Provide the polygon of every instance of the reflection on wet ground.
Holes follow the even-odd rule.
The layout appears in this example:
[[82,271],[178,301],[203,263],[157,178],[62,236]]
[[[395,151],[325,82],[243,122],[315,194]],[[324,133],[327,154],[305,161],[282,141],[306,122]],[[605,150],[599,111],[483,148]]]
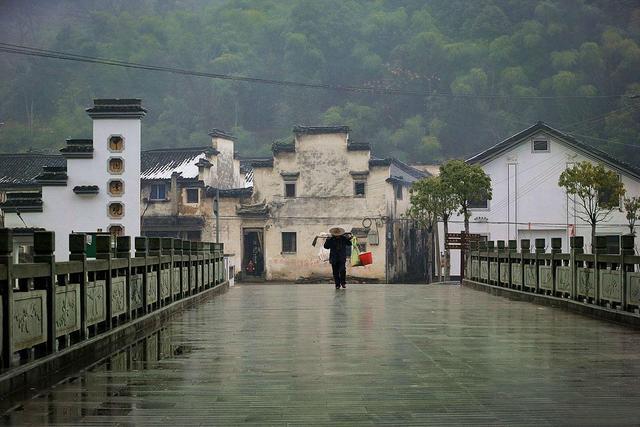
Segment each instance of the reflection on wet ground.
[[352,285],[349,289],[336,291],[328,286],[239,286],[220,296],[173,319],[166,327],[99,363],[17,405],[3,415],[1,422],[6,425],[234,425],[244,423],[264,425],[378,425],[543,424],[604,425],[637,424],[640,414],[640,332],[546,307],[508,300],[457,286]]

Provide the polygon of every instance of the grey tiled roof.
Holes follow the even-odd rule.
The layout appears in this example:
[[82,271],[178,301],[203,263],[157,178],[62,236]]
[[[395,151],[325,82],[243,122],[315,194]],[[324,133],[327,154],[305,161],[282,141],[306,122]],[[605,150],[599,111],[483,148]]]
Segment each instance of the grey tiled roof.
[[173,172],[180,173],[183,179],[190,178],[197,178],[198,174],[198,163],[208,155],[213,155],[219,152],[208,145],[203,147],[197,147],[166,149],[149,150],[141,152],[141,179],[153,180],[158,179],[170,179]]
[[40,186],[35,182],[35,178],[42,173],[44,166],[48,166],[61,167],[66,166],[66,160],[60,155],[26,153],[22,154],[0,154],[0,188],[5,188],[27,186],[36,187]]

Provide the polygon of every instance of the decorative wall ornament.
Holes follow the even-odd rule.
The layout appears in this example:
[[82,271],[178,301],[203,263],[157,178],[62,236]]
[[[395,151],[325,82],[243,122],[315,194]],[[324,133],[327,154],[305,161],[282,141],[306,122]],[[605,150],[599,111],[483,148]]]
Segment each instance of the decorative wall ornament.
[[118,135],[113,135],[109,137],[108,143],[108,147],[109,151],[114,152],[122,152],[124,149],[124,140],[122,136]]
[[118,179],[113,179],[115,180],[110,180],[108,184],[108,193],[113,196],[122,196],[124,193],[124,183],[122,180]]
[[109,173],[114,174],[122,174],[124,171],[124,161],[123,159],[118,157],[113,157],[115,158],[110,158],[108,161],[108,169]]
[[113,202],[108,205],[108,216],[112,218],[122,218],[124,215],[124,206],[122,203],[118,202]]

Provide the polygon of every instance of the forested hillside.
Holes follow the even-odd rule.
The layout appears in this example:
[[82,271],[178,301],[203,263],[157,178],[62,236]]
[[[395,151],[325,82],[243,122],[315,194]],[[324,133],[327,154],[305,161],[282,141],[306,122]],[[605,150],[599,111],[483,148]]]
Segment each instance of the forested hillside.
[[62,145],[64,138],[90,136],[90,121],[83,112],[93,97],[140,97],[150,112],[144,123],[143,141],[147,148],[206,144],[206,130],[215,127],[233,131],[239,138],[239,151],[244,155],[266,154],[274,140],[289,136],[294,124],[348,124],[354,140],[371,142],[377,155],[393,155],[405,160],[431,162],[472,154],[541,119],[623,158],[640,164],[640,99],[630,97],[640,93],[640,2],[636,0],[332,0],[126,0],[11,0],[0,2],[0,41],[65,52],[200,71],[301,82],[394,89],[425,93],[421,96],[361,93],[244,83],[0,53],[0,152],[33,150],[54,151]]

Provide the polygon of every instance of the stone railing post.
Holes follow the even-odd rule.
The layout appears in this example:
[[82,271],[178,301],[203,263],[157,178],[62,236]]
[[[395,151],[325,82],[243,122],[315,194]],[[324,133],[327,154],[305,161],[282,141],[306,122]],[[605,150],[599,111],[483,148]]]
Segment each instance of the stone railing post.
[[535,293],[540,293],[540,282],[539,271],[540,263],[544,261],[539,258],[539,255],[544,254],[545,250],[546,242],[544,238],[536,238],[535,241],[535,257],[536,255],[535,264],[535,272],[536,282],[535,280],[536,286]]
[[503,256],[507,255],[505,241],[503,240],[499,240],[496,242],[497,246],[497,285],[501,287],[501,280],[500,282],[501,272],[501,266],[500,257]]
[[105,326],[107,330],[111,329],[113,321],[112,320],[112,261],[111,235],[96,235],[96,260],[104,260],[107,262],[107,266],[105,274],[105,292],[106,314]]
[[[164,256],[170,256],[169,269],[169,285],[168,283],[169,295],[168,300],[169,302],[173,301],[173,291],[174,269],[173,265],[174,263],[174,257],[173,238],[167,237],[161,238],[162,254]],[[165,302],[163,300],[163,305]]]
[[578,262],[576,259],[576,255],[580,255],[584,254],[584,240],[583,236],[574,236],[570,238],[570,256],[571,272],[572,280],[571,295],[572,299],[576,300],[578,299],[577,290],[577,268]]
[[49,270],[49,276],[43,280],[39,279],[35,279],[35,289],[44,289],[46,293],[47,338],[46,347],[48,353],[54,352],[58,350],[56,335],[56,290],[55,257],[54,253],[55,249],[55,233],[51,231],[36,231],[34,234],[34,263],[43,263],[48,264]]
[[5,228],[0,228],[0,264],[4,266],[6,270],[6,280],[0,282],[0,294],[2,298],[2,337],[1,350],[2,368],[8,368],[12,366],[13,354],[13,325],[12,323],[14,307],[13,278],[12,270],[13,262],[13,241],[12,230]]
[[131,317],[131,247],[131,236],[119,236],[116,240],[116,258],[126,258],[127,260],[125,290],[125,302],[126,306],[125,319],[128,321]]
[[143,278],[142,303],[142,309],[143,313],[147,313],[148,309],[148,262],[147,252],[148,248],[148,242],[146,237],[135,237],[135,258],[144,258],[143,274]]
[[525,263],[524,254],[530,254],[530,239],[520,239],[520,251],[521,273],[521,277],[522,289],[524,292],[526,285],[526,281],[525,283],[526,277],[525,266],[530,264],[528,259]]
[[86,246],[86,235],[82,233],[69,234],[69,261],[77,261],[82,263],[82,271],[78,278],[80,297],[80,334],[82,340],[86,339],[88,335],[86,316],[87,308],[86,310],[87,303],[86,288],[88,281]]
[[194,278],[192,277],[191,260],[192,262],[191,246],[191,242],[188,240],[183,240],[182,244],[183,252],[183,257],[187,257],[186,264],[188,273],[187,275],[188,279],[188,283],[186,285],[186,295],[192,295],[191,288],[191,283],[193,283]]
[[600,305],[600,300],[601,292],[600,285],[601,287],[600,278],[600,269],[599,260],[600,256],[605,255],[607,251],[607,244],[605,236],[596,236],[595,241],[594,249],[594,253],[595,291],[594,303],[597,305]]
[[509,270],[508,275],[509,279],[508,288],[514,288],[512,273],[512,264],[514,259],[518,260],[517,259],[518,254],[517,251],[517,240],[508,240],[508,266]]
[[182,240],[175,238],[173,240],[174,254],[174,258],[179,258],[181,262],[178,262],[178,267],[179,275],[178,282],[179,286],[178,295],[178,299],[184,298],[183,270],[183,261],[182,263],[183,251]]
[[149,257],[155,257],[157,262],[153,262],[153,266],[155,266],[156,272],[156,294],[157,296],[155,309],[159,308],[162,304],[161,291],[161,266],[162,268],[161,259],[161,239],[158,237],[149,237],[148,240],[148,251]]
[[634,271],[634,264],[625,264],[625,258],[628,256],[633,256],[635,253],[635,236],[632,234],[622,235],[621,242],[621,255],[620,266],[622,277],[622,294],[621,307],[624,311],[628,309],[628,286],[627,273]]
[[552,295],[556,295],[557,286],[556,279],[556,272],[557,262],[555,255],[562,253],[562,238],[551,238],[551,261],[552,283]]

